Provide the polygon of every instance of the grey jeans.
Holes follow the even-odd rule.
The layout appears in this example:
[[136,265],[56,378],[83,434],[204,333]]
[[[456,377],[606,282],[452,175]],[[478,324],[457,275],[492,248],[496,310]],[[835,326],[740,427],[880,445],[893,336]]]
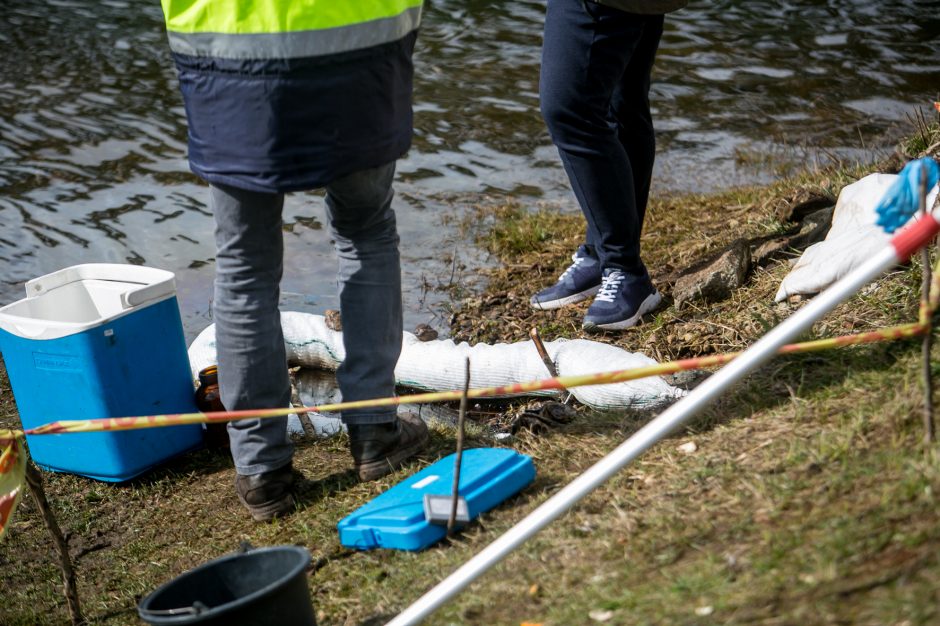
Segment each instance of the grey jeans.
[[[221,399],[228,410],[288,407],[290,386],[278,304],[283,265],[282,212],[285,195],[259,193],[222,185],[210,185],[210,206],[216,218],[216,271],[213,306],[216,335]],[[338,257],[338,285],[346,357],[336,376],[344,400],[351,401],[394,395],[394,371],[402,346],[401,272],[395,214],[391,207],[395,162],[373,169],[360,171],[333,181],[326,188],[327,219]],[[233,461],[239,474],[252,475],[277,469],[289,463],[294,449],[287,434],[287,417],[239,420],[228,425]],[[344,411],[341,418],[348,424],[384,423],[396,420],[395,407]]]

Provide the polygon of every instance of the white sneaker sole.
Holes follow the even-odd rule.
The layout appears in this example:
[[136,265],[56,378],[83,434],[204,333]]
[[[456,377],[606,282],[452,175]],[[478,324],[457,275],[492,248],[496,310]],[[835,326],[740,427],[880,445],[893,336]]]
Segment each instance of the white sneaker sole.
[[582,327],[586,331],[598,330],[623,330],[635,326],[640,320],[642,316],[654,310],[660,303],[662,299],[658,291],[653,291],[641,304],[636,314],[631,317],[621,321],[602,324],[596,324],[589,322],[585,322]]
[[600,290],[600,284],[585,291],[555,300],[543,301],[538,301],[534,299],[530,299],[530,306],[537,310],[551,310],[561,308],[568,305],[577,303],[588,299],[595,295]]

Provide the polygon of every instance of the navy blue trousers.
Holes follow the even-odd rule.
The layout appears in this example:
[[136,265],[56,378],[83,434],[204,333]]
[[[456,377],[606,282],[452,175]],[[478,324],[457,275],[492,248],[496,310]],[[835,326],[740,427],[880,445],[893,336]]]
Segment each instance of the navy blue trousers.
[[650,74],[663,29],[663,16],[631,14],[584,0],[548,0],[545,24],[540,83],[541,111],[587,223],[586,244],[604,268],[615,268],[636,274],[647,273],[640,258],[640,236],[646,209],[655,153],[655,140],[649,102]]

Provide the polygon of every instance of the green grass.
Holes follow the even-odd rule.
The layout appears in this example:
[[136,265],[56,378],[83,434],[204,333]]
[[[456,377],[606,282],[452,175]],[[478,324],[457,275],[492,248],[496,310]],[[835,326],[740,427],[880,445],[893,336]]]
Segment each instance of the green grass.
[[[749,377],[677,433],[658,444],[435,613],[428,624],[767,624],[929,625],[940,622],[940,446],[923,444],[920,342],[906,341],[777,358]],[[400,611],[641,427],[651,416],[637,413],[597,413],[583,408],[574,422],[539,437],[526,434],[498,444],[489,438],[490,429],[472,425],[469,445],[508,445],[532,456],[538,471],[537,482],[453,539],[420,553],[348,551],[339,545],[335,522],[374,496],[454,448],[454,431],[439,424],[432,429],[432,447],[418,462],[377,483],[360,484],[352,478],[345,437],[297,442],[295,465],[306,477],[298,512],[271,524],[252,524],[233,493],[234,471],[226,452],[207,450],[191,454],[126,485],[107,485],[70,475],[44,474],[49,498],[69,539],[85,613],[93,624],[137,624],[135,602],[160,584],[247,541],[256,546],[283,544],[305,545],[314,557],[308,583],[321,625],[378,624]],[[511,206],[481,207],[473,231],[504,264],[488,273],[488,288],[455,305],[453,325],[455,337],[471,341],[522,341],[535,325],[546,339],[580,336],[580,309],[535,313],[525,305],[528,293],[554,279],[566,264],[584,226],[578,217]],[[864,170],[808,173],[767,188],[737,189],[720,195],[659,198],[651,206],[643,248],[658,282],[741,236],[773,235],[783,227],[772,218],[775,204],[801,186],[833,193]],[[754,272],[747,285],[725,302],[678,312],[668,305],[650,322],[628,332],[591,337],[663,360],[744,348],[800,305],[774,305],[771,297],[788,267],[783,262]],[[0,623],[14,625],[63,623],[68,621],[52,547],[31,501],[25,497],[0,551]],[[813,327],[811,338],[858,331],[916,320],[920,262],[916,260],[874,284]],[[5,373],[0,379],[0,426],[18,424]],[[504,427],[511,407],[485,405],[490,427]],[[691,440],[698,448],[689,455],[678,448]],[[931,361],[939,374],[936,347]]]
[[937,144],[940,140],[940,113],[933,111],[928,112],[919,108],[910,118],[915,131],[901,142],[900,149],[906,155],[912,158],[924,156],[929,153],[936,155],[938,148]]
[[[938,573],[940,465],[936,450],[921,447],[917,347],[899,344],[888,357],[872,358],[872,348],[850,349],[825,358],[821,372],[833,375],[792,397],[776,395],[753,407],[753,395],[773,384],[800,385],[800,367],[765,368],[685,431],[663,442],[518,551],[434,616],[430,623],[516,624],[527,621],[549,624],[588,624],[591,612],[611,611],[610,624],[788,623],[927,624],[938,618],[936,577]],[[221,453],[200,452],[131,486],[102,485],[73,476],[46,474],[47,487],[64,529],[71,532],[84,608],[95,624],[135,624],[134,602],[158,584],[247,540],[256,545],[298,543],[309,547],[319,567],[309,582],[322,624],[359,623],[398,611],[639,427],[643,420],[633,416],[584,414],[575,424],[543,437],[522,436],[514,445],[535,458],[540,473],[536,485],[482,520],[456,541],[419,553],[345,551],[337,544],[335,521],[406,473],[366,486],[350,482],[336,472],[347,464],[342,439],[300,444],[297,465],[318,483],[295,516],[269,525],[250,524],[233,496],[228,460]],[[24,501],[0,557],[4,624],[57,623],[65,619],[52,552],[28,499]],[[452,433],[437,429],[431,458],[452,446]],[[685,456],[676,447],[689,439],[698,443],[698,452]]]

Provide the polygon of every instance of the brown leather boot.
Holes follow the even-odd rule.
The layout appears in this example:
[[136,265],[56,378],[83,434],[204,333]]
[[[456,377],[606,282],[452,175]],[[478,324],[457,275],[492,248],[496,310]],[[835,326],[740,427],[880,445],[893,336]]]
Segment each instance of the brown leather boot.
[[295,504],[291,492],[293,481],[292,463],[286,465],[273,471],[252,475],[237,475],[235,483],[236,491],[240,501],[248,510],[255,521],[269,521],[288,514],[294,510]]
[[412,414],[402,414],[395,422],[359,425],[352,424],[348,425],[351,451],[359,478],[363,481],[374,480],[386,475],[399,468],[409,458],[415,455],[425,448],[429,441],[428,428],[421,418]]

